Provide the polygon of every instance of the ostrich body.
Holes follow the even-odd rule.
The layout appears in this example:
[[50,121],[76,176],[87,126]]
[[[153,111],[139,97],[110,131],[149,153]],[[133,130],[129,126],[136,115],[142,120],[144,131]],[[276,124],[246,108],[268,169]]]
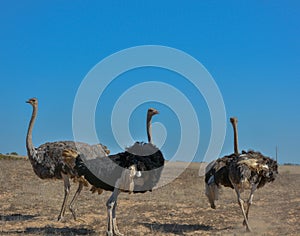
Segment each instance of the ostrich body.
[[32,141],[32,132],[34,124],[37,114],[38,106],[38,102],[37,98],[31,98],[26,102],[32,105],[33,110],[28,129],[26,140],[26,145],[28,157],[30,161],[35,174],[42,179],[63,179],[64,183],[64,197],[62,205],[61,210],[58,217],[58,221],[62,220],[64,216],[66,205],[70,190],[70,178],[74,178],[74,179],[79,181],[79,184],[77,190],[70,203],[69,208],[75,220],[76,217],[74,205],[83,187],[86,183],[83,179],[77,178],[78,175],[76,171],[65,164],[62,158],[62,154],[63,150],[67,148],[71,148],[75,150],[80,150],[80,152],[85,153],[92,156],[107,156],[106,152],[110,152],[105,148],[107,147],[100,145],[102,144],[92,145],[92,146],[85,143],[79,142],[68,141],[48,142],[42,145],[37,148],[34,147]]
[[[276,161],[263,155],[259,152],[251,151],[243,151],[239,155],[238,149],[237,126],[237,118],[231,118],[230,120],[234,130],[234,148],[235,152],[231,155],[220,158],[212,162],[207,166],[205,175],[206,195],[210,201],[211,208],[215,209],[215,200],[218,200],[218,190],[221,185],[234,189],[237,195],[237,199],[244,218],[243,224],[246,225],[246,230],[251,231],[248,220],[248,215],[250,207],[252,203],[254,193],[256,189],[263,187],[266,183],[274,181],[278,173],[278,166]],[[248,189],[251,191],[246,205],[246,212],[244,206],[244,202],[241,197],[241,193]]]
[[79,176],[83,176],[87,181],[97,189],[100,189],[113,192],[106,204],[107,208],[108,218],[107,235],[122,235],[119,231],[117,226],[116,215],[117,198],[121,192],[136,193],[144,193],[152,190],[159,181],[162,169],[165,161],[162,153],[158,148],[151,143],[151,117],[158,113],[155,109],[149,108],[147,115],[147,131],[149,143],[136,142],[134,145],[128,148],[123,152],[105,157],[82,161],[87,157],[73,150],[65,150],[63,154],[65,162],[69,164],[70,168],[74,168],[78,172]]

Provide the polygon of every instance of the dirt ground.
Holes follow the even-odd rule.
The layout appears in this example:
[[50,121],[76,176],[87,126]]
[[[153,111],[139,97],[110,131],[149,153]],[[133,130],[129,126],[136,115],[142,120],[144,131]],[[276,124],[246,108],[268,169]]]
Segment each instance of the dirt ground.
[[[276,181],[258,190],[254,196],[254,201],[249,214],[249,222],[254,232],[245,234],[245,229],[242,224],[242,215],[236,200],[236,195],[232,189],[222,188],[220,199],[217,203],[217,210],[211,209],[204,193],[204,179],[198,175],[199,164],[192,164],[174,181],[167,185],[148,193],[142,194],[128,194],[122,193],[119,198],[117,211],[119,230],[126,235],[264,235],[300,235],[300,166],[280,166],[280,174]],[[2,159],[0,163],[0,235],[105,235],[106,225],[106,209],[105,205],[110,193],[106,192],[101,195],[92,194],[88,188],[84,189],[77,203],[77,221],[74,221],[68,208],[63,222],[56,222],[63,198],[63,182],[59,180],[53,181],[39,179],[34,173],[28,160],[16,160]],[[71,194],[72,196],[78,186],[72,183]]]

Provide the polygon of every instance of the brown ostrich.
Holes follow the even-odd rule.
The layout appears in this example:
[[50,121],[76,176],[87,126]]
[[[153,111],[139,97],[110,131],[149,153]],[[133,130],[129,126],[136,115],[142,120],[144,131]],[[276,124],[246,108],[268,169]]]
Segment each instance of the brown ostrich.
[[[238,146],[237,118],[229,118],[234,130],[234,153],[228,156],[225,156],[214,161],[209,164],[206,169],[205,179],[206,193],[211,206],[214,210],[216,208],[215,204],[215,200],[218,200],[218,190],[221,185],[232,188],[236,191],[238,203],[241,209],[244,219],[243,224],[246,225],[246,230],[251,231],[248,220],[248,215],[250,207],[252,203],[254,193],[256,189],[263,187],[266,183],[274,181],[278,173],[278,167],[277,162],[269,157],[264,156],[260,152],[250,151],[247,152],[243,151],[239,155]],[[241,193],[246,189],[250,189],[250,194],[246,204],[246,210],[245,212],[244,201],[241,197]]]
[[88,155],[95,156],[106,156],[110,152],[106,147],[101,145],[102,144],[92,145],[92,146],[85,143],[79,142],[68,141],[48,142],[36,148],[33,146],[32,139],[32,132],[38,109],[38,98],[32,98],[25,102],[32,105],[33,109],[32,114],[30,121],[26,138],[26,146],[28,157],[30,161],[34,171],[37,176],[42,179],[62,179],[64,182],[64,197],[60,212],[58,218],[58,222],[64,217],[66,205],[70,190],[70,178],[78,179],[79,184],[77,190],[70,203],[69,208],[72,214],[74,219],[76,219],[74,205],[83,187],[86,182],[81,178],[77,178],[78,174],[77,174],[76,170],[69,168],[64,162],[62,158],[62,153],[64,149],[69,148],[76,150],[78,149],[79,151]]

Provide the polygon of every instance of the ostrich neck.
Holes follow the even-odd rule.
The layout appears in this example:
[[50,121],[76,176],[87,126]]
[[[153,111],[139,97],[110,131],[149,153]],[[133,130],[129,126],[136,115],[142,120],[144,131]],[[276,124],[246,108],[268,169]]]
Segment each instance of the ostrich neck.
[[234,132],[234,150],[235,154],[238,154],[239,153],[238,148],[238,138],[237,125],[236,123],[232,123],[233,128]]
[[152,117],[148,115],[147,118],[147,123],[146,121],[147,127],[147,133],[148,139],[148,143],[152,143],[152,134],[151,125],[151,121]]
[[32,141],[32,132],[33,128],[37,113],[37,107],[33,106],[33,110],[32,115],[30,120],[27,134],[26,139],[26,146],[29,159],[30,158],[32,158],[33,152],[34,151],[34,147]]

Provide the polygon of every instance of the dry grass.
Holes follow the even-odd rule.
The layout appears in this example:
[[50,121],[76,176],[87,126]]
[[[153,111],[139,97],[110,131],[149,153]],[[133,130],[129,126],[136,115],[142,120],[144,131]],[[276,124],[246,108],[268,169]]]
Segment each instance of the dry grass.
[[[204,184],[203,177],[198,176],[199,164],[192,164],[184,173],[171,183],[150,193],[140,194],[121,194],[119,198],[118,213],[118,221],[120,230],[127,235],[238,235],[243,234],[245,230],[243,226],[240,210],[236,201],[234,190],[223,188],[216,210],[211,209],[204,194]],[[78,220],[74,221],[68,209],[64,222],[57,222],[56,218],[61,206],[63,194],[63,181],[40,180],[34,173],[28,160],[22,160],[0,159],[0,202],[1,206],[0,217],[0,235],[105,235],[106,223],[106,212],[105,203],[111,193],[105,192],[101,195],[92,194],[86,189],[82,192],[77,205]],[[254,197],[254,203],[250,211],[249,220],[254,232],[246,235],[299,235],[300,231],[299,221],[300,211],[300,166],[282,166],[280,170],[280,176],[275,182],[266,186],[262,189],[257,191]],[[73,185],[71,195],[77,187]]]

